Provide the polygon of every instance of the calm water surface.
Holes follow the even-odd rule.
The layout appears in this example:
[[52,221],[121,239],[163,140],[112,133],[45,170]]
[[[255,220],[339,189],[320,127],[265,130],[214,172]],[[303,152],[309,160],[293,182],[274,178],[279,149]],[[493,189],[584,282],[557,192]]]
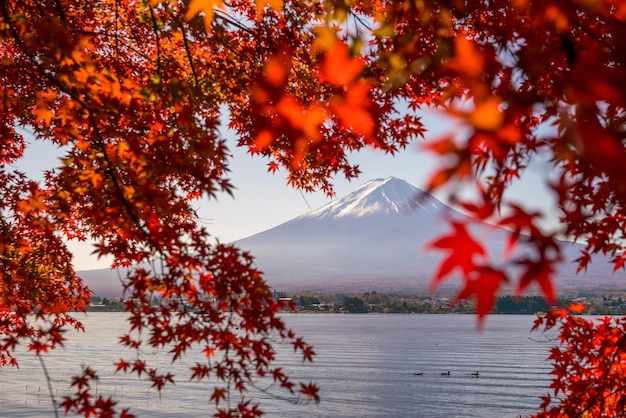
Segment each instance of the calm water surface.
[[[290,355],[292,347],[279,349],[279,362],[296,381],[313,381],[320,385],[322,401],[319,405],[293,405],[260,392],[253,394],[269,417],[461,417],[500,418],[526,416],[536,411],[550,383],[550,365],[546,360],[551,345],[540,332],[529,333],[535,316],[490,316],[483,331],[476,330],[476,318],[471,315],[391,315],[294,314],[285,316],[287,324],[314,346],[317,353],[313,364],[305,364]],[[211,385],[189,382],[185,364],[175,365],[179,373],[176,386],[166,386],[160,395],[149,383],[132,376],[113,373],[111,365],[121,357],[130,355],[116,341],[126,329],[124,313],[91,313],[84,321],[87,333],[72,335],[65,349],[58,349],[44,359],[52,380],[53,392],[58,399],[67,393],[71,376],[79,371],[82,364],[97,368],[100,378],[97,389],[105,396],[110,396],[140,417],[211,417],[210,403]],[[30,355],[22,356],[20,369],[0,369],[0,417],[53,417],[54,413],[41,364]],[[151,362],[166,368],[171,366],[166,355],[148,352]],[[479,378],[471,376],[476,370],[481,374]],[[451,376],[441,376],[448,370]]]

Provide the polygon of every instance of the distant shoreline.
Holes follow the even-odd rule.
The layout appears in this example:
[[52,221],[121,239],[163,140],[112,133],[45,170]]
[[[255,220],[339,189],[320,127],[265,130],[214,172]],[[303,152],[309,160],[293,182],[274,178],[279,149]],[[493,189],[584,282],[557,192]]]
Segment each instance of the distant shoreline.
[[[298,312],[311,313],[387,314],[392,313],[415,314],[476,314],[475,304],[473,300],[456,301],[453,297],[421,294],[408,292],[383,292],[341,293],[304,291],[296,293],[274,291],[274,297],[292,306]],[[626,291],[599,291],[581,291],[558,300],[556,305],[567,308],[571,303],[582,303],[587,307],[581,314],[588,315],[626,315]],[[538,313],[550,311],[553,307],[541,296],[529,296],[517,297],[510,295],[503,295],[496,298],[491,314],[535,315]],[[124,299],[105,298],[91,297],[91,304],[86,309],[90,311],[124,312],[127,304]],[[157,298],[153,303],[157,306],[160,302]]]

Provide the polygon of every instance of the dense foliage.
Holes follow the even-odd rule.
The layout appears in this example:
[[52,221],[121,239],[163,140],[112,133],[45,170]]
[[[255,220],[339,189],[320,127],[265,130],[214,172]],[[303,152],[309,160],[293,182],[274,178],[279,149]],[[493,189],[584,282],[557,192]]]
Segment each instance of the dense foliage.
[[[314,352],[276,316],[285,305],[275,300],[249,255],[227,245],[215,244],[196,216],[192,202],[233,190],[228,178],[229,153],[217,127],[225,114],[240,146],[269,159],[269,170],[287,169],[289,184],[307,190],[321,189],[331,194],[333,175],[357,176],[359,170],[347,160],[350,152],[369,146],[393,153],[425,134],[419,109],[435,106],[461,119],[469,135],[451,135],[428,145],[443,163],[430,182],[430,191],[451,185],[451,197],[470,214],[510,229],[510,247],[523,246],[502,265],[492,264],[490,255],[465,224],[453,223],[451,233],[431,243],[446,254],[434,281],[435,286],[457,271],[464,278],[459,298],[475,297],[480,317],[488,313],[503,282],[514,283],[520,293],[536,283],[551,303],[555,300],[552,272],[560,257],[557,233],[588,242],[578,262],[583,270],[595,253],[608,254],[616,269],[623,268],[626,192],[624,130],[626,94],[626,4],[625,0],[533,1],[276,0],[223,2],[219,0],[43,0],[5,0],[0,3],[0,362],[14,364],[13,349],[25,340],[37,354],[61,344],[66,326],[81,327],[68,311],[84,309],[90,294],[73,270],[66,239],[95,240],[95,256],[113,256],[113,267],[129,268],[124,283],[128,297],[129,331],[120,340],[135,351],[146,345],[169,349],[175,362],[191,347],[203,348],[208,360],[192,369],[192,378],[222,380],[211,396],[219,415],[258,415],[259,407],[244,396],[257,377],[269,376],[284,390],[317,399],[317,386],[305,382],[298,386],[273,364],[273,340],[290,343],[308,361]],[[623,385],[621,373],[605,373],[598,363],[616,370],[625,366],[619,327],[598,326],[589,340],[563,316],[563,340],[572,349],[556,357],[555,379],[572,381],[555,389],[566,394],[560,407],[544,403],[546,414],[575,415],[571,405],[584,391],[586,410],[608,415],[623,412],[623,402],[614,395]],[[507,201],[505,192],[534,160],[550,161],[555,176],[547,180],[561,212],[562,230],[546,232],[538,224],[541,215]],[[27,145],[21,129],[29,129],[37,141],[50,141],[66,153],[56,170],[47,171],[44,183],[33,182],[15,168]],[[75,379],[76,396],[64,400],[65,409],[86,415],[112,413],[114,402],[91,396],[88,382],[97,375],[89,369]],[[148,377],[158,389],[175,379],[172,374],[152,368],[141,356],[117,362],[117,369]],[[579,370],[572,365],[592,351],[601,361]],[[479,198],[470,202],[457,195],[460,186],[474,186]],[[157,307],[149,304],[156,293],[167,303]],[[224,403],[234,390],[242,394],[238,402]]]

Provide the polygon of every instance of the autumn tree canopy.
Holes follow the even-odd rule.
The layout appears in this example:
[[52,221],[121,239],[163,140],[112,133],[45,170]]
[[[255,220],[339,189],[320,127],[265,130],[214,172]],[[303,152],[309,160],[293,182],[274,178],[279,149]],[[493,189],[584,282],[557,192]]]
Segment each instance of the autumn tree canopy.
[[[112,256],[113,266],[129,268],[124,283],[128,298],[129,332],[120,339],[133,350],[147,344],[171,351],[174,362],[193,346],[203,348],[208,361],[191,369],[193,379],[217,378],[225,383],[211,394],[220,415],[257,415],[260,409],[244,395],[256,378],[267,375],[288,393],[317,400],[317,387],[309,382],[295,383],[273,364],[275,339],[292,345],[304,360],[312,360],[314,350],[285,326],[276,313],[287,306],[275,301],[250,256],[229,245],[214,244],[209,232],[197,219],[193,202],[233,191],[228,171],[229,153],[219,127],[225,116],[241,147],[268,159],[271,173],[283,167],[292,186],[332,194],[333,176],[357,177],[359,169],[348,161],[349,153],[370,146],[393,154],[425,136],[420,109],[437,108],[462,120],[470,135],[430,139],[427,146],[442,165],[430,180],[429,191],[451,186],[452,199],[460,187],[475,187],[479,201],[454,201],[476,217],[510,229],[510,244],[528,249],[509,261],[516,273],[491,263],[484,247],[464,224],[451,224],[451,233],[431,243],[445,253],[434,283],[458,270],[465,281],[459,297],[476,296],[479,315],[487,314],[502,283],[513,282],[521,293],[534,283],[553,301],[553,270],[560,258],[557,233],[587,241],[578,263],[583,270],[594,253],[608,254],[616,269],[624,267],[623,243],[626,197],[625,147],[626,55],[626,2],[622,0],[560,0],[356,1],[87,0],[4,0],[0,6],[0,362],[14,364],[13,349],[24,342],[39,354],[61,343],[67,326],[81,327],[68,311],[84,309],[90,293],[73,271],[67,239],[95,240],[95,256]],[[549,160],[557,180],[549,183],[561,212],[562,230],[546,233],[538,226],[540,215],[507,202],[505,192],[538,157]],[[14,168],[25,150],[24,128],[38,141],[49,141],[65,153],[56,170],[47,171],[43,182],[35,182]],[[68,411],[107,413],[113,406],[107,400],[87,397],[92,369],[75,379],[77,394],[62,403]],[[117,370],[148,376],[158,389],[176,378],[138,358],[118,361]],[[238,405],[229,407],[222,402],[232,390],[243,394]],[[183,304],[209,313],[199,317],[179,308]],[[168,302],[157,308],[148,304],[154,294]]]

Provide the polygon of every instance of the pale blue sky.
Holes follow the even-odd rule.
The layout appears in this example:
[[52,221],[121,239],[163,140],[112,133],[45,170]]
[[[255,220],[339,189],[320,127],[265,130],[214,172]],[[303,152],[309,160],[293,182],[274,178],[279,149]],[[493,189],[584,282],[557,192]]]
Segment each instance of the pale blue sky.
[[[237,188],[234,198],[224,196],[216,202],[203,202],[200,211],[203,217],[207,219],[214,234],[224,242],[240,239],[278,225],[304,213],[311,209],[315,209],[331,201],[323,193],[305,194],[286,185],[286,175],[283,170],[273,174],[267,172],[267,160],[257,157],[252,157],[242,149],[234,147],[233,140],[233,160],[231,164],[231,176],[233,183]],[[432,154],[424,150],[424,145],[429,141],[436,140],[449,133],[458,133],[459,126],[451,119],[429,113],[423,119],[428,130],[425,140],[420,140],[393,156],[375,150],[367,149],[353,154],[350,160],[359,164],[362,174],[350,182],[341,176],[334,179],[335,190],[337,197],[345,195],[366,181],[376,178],[396,177],[424,190],[431,175],[441,162]],[[543,208],[547,206],[549,197],[543,185],[544,180],[550,173],[549,166],[533,165],[525,174],[522,182],[512,188],[509,197],[520,202],[525,202],[525,206]],[[436,197],[446,201],[443,194]]]
[[[235,142],[231,135],[230,141],[233,158],[230,164],[230,177],[236,189],[233,198],[227,195],[218,196],[218,201],[203,200],[195,203],[201,217],[214,237],[223,242],[230,242],[266,230],[323,205],[331,201],[323,193],[305,194],[286,185],[284,170],[273,174],[267,172],[267,160],[247,154],[245,150],[234,146]],[[334,182],[337,196],[345,195],[361,184],[371,179],[393,176],[405,180],[416,187],[423,188],[438,163],[433,155],[422,150],[425,141],[419,141],[394,156],[389,156],[377,151],[365,150],[354,154],[350,160],[359,164],[362,174],[350,182],[339,176]],[[523,181],[512,190],[510,197],[536,207],[546,207],[549,198],[542,186],[543,178],[549,175],[549,166],[532,166],[526,174]],[[16,166],[34,176],[41,170],[59,165],[59,151],[47,144],[32,140],[25,158]],[[109,260],[98,260],[89,254],[93,251],[90,244],[81,243],[69,245],[75,256],[74,265],[79,270],[108,267]],[[459,128],[451,120],[429,115],[424,118],[428,131],[426,141],[439,138],[445,133],[450,133]]]

